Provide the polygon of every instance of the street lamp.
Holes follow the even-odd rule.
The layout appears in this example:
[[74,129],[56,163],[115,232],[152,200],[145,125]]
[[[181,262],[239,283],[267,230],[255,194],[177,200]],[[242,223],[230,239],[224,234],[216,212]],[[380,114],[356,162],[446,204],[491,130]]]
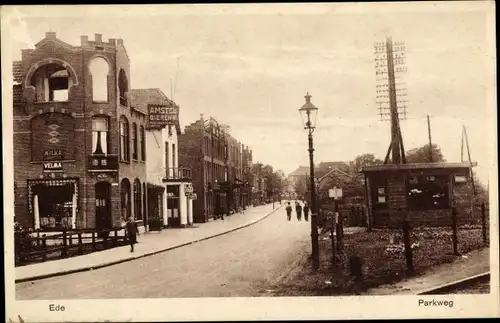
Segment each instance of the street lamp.
[[[304,129],[308,130],[308,134],[310,167],[310,178],[314,179],[314,161],[313,154],[314,150],[313,145],[313,137],[312,135],[315,129],[316,123],[316,118],[318,110],[311,102],[311,97],[308,92],[305,96],[306,103],[299,109],[304,125]],[[311,233],[312,253],[313,269],[318,271],[319,265],[319,250],[318,233],[317,212],[315,182],[310,179],[311,203]]]

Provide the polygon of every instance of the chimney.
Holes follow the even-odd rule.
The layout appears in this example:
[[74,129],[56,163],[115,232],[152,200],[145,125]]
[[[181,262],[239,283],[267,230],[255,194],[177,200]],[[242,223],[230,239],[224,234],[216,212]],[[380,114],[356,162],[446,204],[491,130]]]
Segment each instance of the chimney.
[[112,38],[111,39],[110,37],[109,42],[112,46],[116,46],[116,39]]
[[88,36],[84,35],[82,35],[81,37],[80,35],[81,41],[81,46],[87,45],[88,43]]
[[46,36],[44,37],[51,39],[55,39],[56,37],[56,32],[46,32],[45,34]]
[[119,38],[121,39],[117,39],[117,44],[122,45],[123,45],[123,39]]
[[102,34],[95,33],[95,43],[98,44],[102,44]]

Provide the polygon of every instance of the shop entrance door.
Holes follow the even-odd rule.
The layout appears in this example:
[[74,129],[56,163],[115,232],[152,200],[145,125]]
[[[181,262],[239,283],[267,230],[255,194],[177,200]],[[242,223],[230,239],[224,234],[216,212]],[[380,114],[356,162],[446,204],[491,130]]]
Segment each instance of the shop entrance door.
[[110,209],[111,201],[111,184],[108,182],[98,182],[95,187],[96,205],[96,230],[102,230],[111,229],[112,225],[111,208]]

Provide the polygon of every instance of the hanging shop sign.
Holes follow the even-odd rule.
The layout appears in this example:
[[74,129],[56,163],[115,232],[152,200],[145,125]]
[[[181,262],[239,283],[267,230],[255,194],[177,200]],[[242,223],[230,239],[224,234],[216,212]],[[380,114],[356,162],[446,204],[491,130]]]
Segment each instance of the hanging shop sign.
[[61,162],[44,162],[43,165],[43,172],[61,172],[63,171],[62,164]]
[[150,105],[148,108],[148,125],[149,129],[160,129],[168,125],[175,125],[178,121],[178,113],[179,111],[177,105],[163,106],[154,106]]

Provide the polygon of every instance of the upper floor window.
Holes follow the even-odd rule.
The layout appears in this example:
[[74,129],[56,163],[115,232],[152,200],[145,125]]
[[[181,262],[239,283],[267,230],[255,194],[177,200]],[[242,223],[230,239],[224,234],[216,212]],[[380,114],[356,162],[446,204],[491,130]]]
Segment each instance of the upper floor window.
[[128,161],[130,160],[129,147],[130,143],[129,142],[129,124],[126,118],[122,117],[120,121],[120,160],[123,161]]
[[124,70],[122,68],[119,73],[118,83],[119,93],[120,105],[127,107],[128,107],[128,103],[127,94],[129,90],[128,89],[128,79]]
[[44,102],[65,101],[69,101],[69,89],[72,85],[72,79],[69,74],[68,70],[59,64],[53,63],[41,66],[33,75],[29,83],[35,88],[35,96],[37,102]]
[[132,125],[132,158],[133,160],[137,160],[138,158],[138,139],[137,126],[135,122]]
[[146,143],[144,126],[141,125],[140,128],[140,142],[141,156],[141,160],[144,161],[146,160]]
[[174,144],[172,144],[172,165],[175,169],[177,167],[176,154],[176,145]]
[[89,69],[91,74],[92,82],[92,88],[93,102],[108,102],[108,80],[109,66],[107,62],[104,58],[100,57],[95,57],[91,62]]
[[109,138],[108,133],[109,129],[108,128],[108,117],[92,117],[92,154],[108,154]]

